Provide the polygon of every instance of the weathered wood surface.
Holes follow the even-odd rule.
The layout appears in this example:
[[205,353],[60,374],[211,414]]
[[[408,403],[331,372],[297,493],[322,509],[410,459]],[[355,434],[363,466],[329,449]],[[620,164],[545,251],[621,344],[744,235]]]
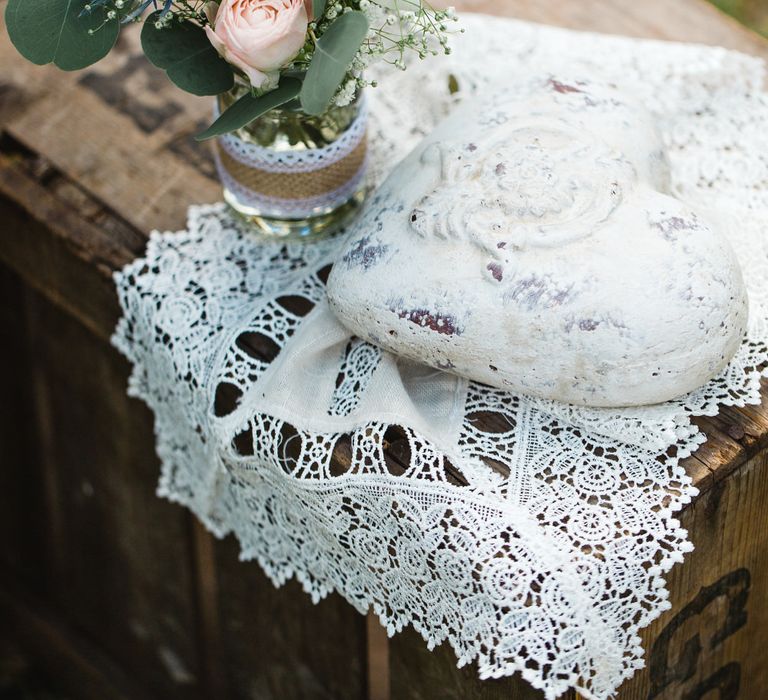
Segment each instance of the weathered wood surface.
[[[0,45],[0,63],[10,67],[0,81],[0,127],[5,138],[0,154],[0,192],[43,225],[39,237],[26,235],[23,226],[13,226],[14,234],[5,238],[0,256],[27,279],[103,337],[107,337],[115,324],[117,309],[110,282],[91,278],[92,294],[82,294],[84,270],[71,271],[55,262],[64,249],[76,260],[106,276],[142,251],[148,230],[182,228],[188,203],[214,201],[220,196],[207,149],[191,138],[209,116],[209,103],[177,90],[138,55],[136,33],[127,32],[117,50],[100,64],[81,73],[69,74],[28,64],[19,58],[4,35]],[[466,0],[459,8],[518,17],[578,29],[724,45],[768,57],[768,43],[700,0],[653,0],[641,4],[627,0],[569,0],[551,4],[520,0]],[[743,415],[735,412],[716,420],[701,419],[701,425],[712,441],[686,464],[696,483],[705,490],[713,483],[715,471],[734,468],[763,444],[761,435],[752,434],[768,412],[748,407]]]
[[[0,287],[4,294],[3,312],[15,333],[0,349],[6,372],[4,379],[2,439],[4,448],[0,521],[11,535],[0,546],[0,642],[8,635],[36,656],[70,698],[149,700],[153,698],[361,698],[365,691],[365,619],[336,595],[315,606],[295,582],[277,591],[254,563],[239,562],[236,542],[215,543],[187,511],[155,497],[158,469],[150,411],[125,395],[129,365],[100,338],[0,266]],[[18,416],[7,396],[29,397],[30,409],[18,405]]]
[[765,507],[768,497],[768,453],[763,451],[710,489],[684,511],[680,522],[690,531],[696,550],[668,575],[671,609],[641,633],[646,654],[646,667],[622,687],[621,700],[708,700],[713,697],[725,700],[768,698],[768,609],[768,512]]
[[560,0],[556,2],[539,2],[535,0],[463,0],[457,3],[439,2],[443,5],[452,4],[463,10],[506,16],[583,31],[591,31],[637,37],[716,45],[768,58],[768,43],[757,34],[747,29],[732,18],[721,13],[710,4],[699,0],[643,0]]
[[[768,641],[768,538],[768,513],[764,505],[768,496],[768,453],[762,452],[710,489],[682,513],[681,523],[690,533],[697,549],[667,575],[672,608],[641,633],[647,665],[621,687],[618,700],[754,700],[768,697],[768,665],[765,652]],[[444,645],[430,653],[415,633],[408,630],[390,641],[392,697],[414,700],[525,700],[544,697],[515,678],[480,683],[474,668],[456,669],[454,653]],[[574,700],[577,696],[571,693],[561,700]]]
[[[9,370],[0,381],[1,393],[0,422],[5,469],[0,470],[0,524],[17,535],[0,544],[0,638],[11,629],[58,675],[74,697],[307,698],[524,698],[540,696],[517,679],[480,683],[473,668],[457,670],[452,652],[444,646],[431,654],[411,631],[383,645],[380,633],[335,596],[314,608],[295,584],[276,593],[255,564],[238,563],[234,543],[214,544],[189,515],[153,496],[157,472],[149,411],[124,395],[127,366],[105,343],[119,315],[110,273],[143,252],[148,230],[181,228],[187,205],[219,198],[208,151],[190,138],[209,117],[209,102],[180,93],[138,55],[135,32],[126,34],[117,51],[100,65],[75,75],[33,66],[18,58],[2,30],[0,37],[0,218],[0,260],[17,274],[0,273],[2,357]],[[760,503],[765,501],[768,402],[758,407],[723,409],[717,417],[696,419],[710,439],[685,465],[703,495],[681,515],[698,548],[670,577],[673,609],[643,633],[653,664],[627,685],[621,697],[701,698],[713,673],[724,698],[730,698],[737,663],[743,698],[768,696],[765,657],[754,650],[765,649],[768,561]],[[717,44],[768,57],[768,44],[700,0],[559,0],[464,0],[459,7],[587,30]],[[741,627],[738,607],[746,594],[747,621]],[[389,455],[393,470],[399,466],[396,440]],[[729,619],[729,634],[721,642],[716,630]],[[669,649],[657,644],[669,636]]]

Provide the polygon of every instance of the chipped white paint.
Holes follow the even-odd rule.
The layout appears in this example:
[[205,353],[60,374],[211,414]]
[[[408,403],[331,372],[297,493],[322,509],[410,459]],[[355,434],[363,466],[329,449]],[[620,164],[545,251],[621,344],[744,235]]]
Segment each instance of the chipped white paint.
[[697,212],[671,195],[665,150],[649,113],[614,87],[584,80],[539,78],[456,111],[399,165],[373,198],[349,238],[328,282],[328,296],[337,315],[353,333],[396,353],[504,389],[583,405],[616,406],[661,402],[693,390],[721,371],[739,346],[747,322],[747,299],[738,264],[725,238]]

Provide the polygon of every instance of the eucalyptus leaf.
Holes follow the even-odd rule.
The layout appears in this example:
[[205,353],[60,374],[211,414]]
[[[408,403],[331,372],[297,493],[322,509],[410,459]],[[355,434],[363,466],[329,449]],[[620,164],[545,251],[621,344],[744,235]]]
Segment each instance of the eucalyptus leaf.
[[308,69],[301,93],[301,102],[303,110],[309,115],[320,115],[327,109],[332,99],[342,82],[355,56],[367,34],[369,24],[366,15],[359,11],[351,11],[341,15],[335,20],[318,40],[312,60]]
[[195,137],[199,141],[204,140],[237,130],[270,110],[283,105],[289,102],[298,96],[301,90],[302,82],[294,78],[283,78],[276,89],[260,96],[255,96],[250,93],[245,94],[220,115],[210,127]]
[[188,21],[171,21],[167,26],[157,27],[156,23],[161,12],[154,12],[146,20],[142,28],[141,39],[143,51],[150,62],[167,72],[168,78],[180,88],[195,95],[215,95],[229,90],[234,85],[234,77],[232,67],[221,58],[208,39],[203,28]]
[[11,41],[22,56],[38,65],[53,63],[63,70],[78,70],[96,63],[112,49],[118,37],[120,25],[117,19],[107,20],[105,6],[93,7],[92,11],[84,11],[88,0],[9,0],[5,12],[6,25]]
[[325,11],[326,4],[326,0],[312,0],[312,17],[313,21],[317,21],[321,18]]

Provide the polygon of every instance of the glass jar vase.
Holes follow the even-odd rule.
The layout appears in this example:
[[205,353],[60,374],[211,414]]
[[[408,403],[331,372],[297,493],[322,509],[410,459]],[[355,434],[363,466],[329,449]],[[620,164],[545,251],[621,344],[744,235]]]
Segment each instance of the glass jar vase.
[[[365,178],[367,162],[367,111],[363,94],[359,94],[348,106],[334,106],[319,116],[309,116],[290,104],[271,110],[237,131],[217,138],[214,147],[217,169],[224,188],[224,200],[237,212],[251,222],[256,232],[268,237],[295,239],[319,238],[336,232],[351,220],[360,208],[365,195]],[[217,110],[223,111],[249,89],[237,84],[231,91],[218,97]]]

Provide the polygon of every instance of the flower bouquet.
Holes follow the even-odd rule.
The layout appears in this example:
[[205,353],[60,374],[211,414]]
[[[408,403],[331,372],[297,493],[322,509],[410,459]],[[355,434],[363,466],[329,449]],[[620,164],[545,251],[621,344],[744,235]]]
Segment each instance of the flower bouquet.
[[216,96],[213,124],[195,137],[201,140],[216,138],[214,153],[227,202],[266,233],[304,236],[337,229],[356,211],[364,195],[366,158],[366,113],[363,89],[376,83],[365,79],[365,68],[375,61],[386,61],[404,70],[408,53],[423,57],[449,51],[447,39],[456,18],[452,9],[435,10],[421,0],[225,0],[219,3],[202,0],[9,0],[5,17],[10,40],[24,57],[37,64],[52,63],[65,70],[83,69],[104,57],[114,47],[122,25],[143,21],[141,44],[146,57],[180,88],[193,94]]

